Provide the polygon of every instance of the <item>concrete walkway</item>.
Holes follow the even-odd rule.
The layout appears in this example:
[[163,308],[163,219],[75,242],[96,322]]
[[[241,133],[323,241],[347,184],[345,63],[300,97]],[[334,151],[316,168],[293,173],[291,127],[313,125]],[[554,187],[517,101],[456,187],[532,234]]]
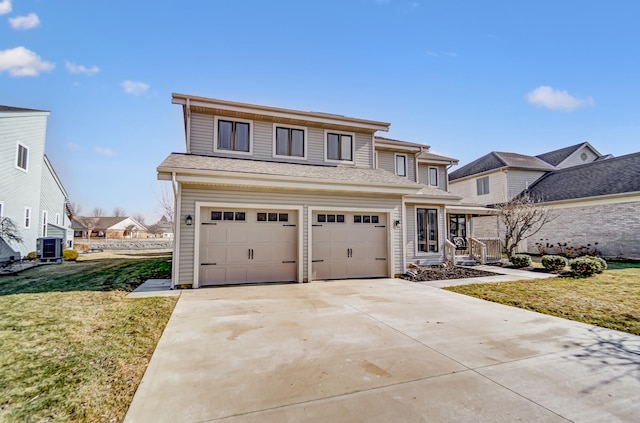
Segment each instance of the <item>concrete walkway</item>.
[[606,422],[640,422],[640,337],[488,302],[397,278],[284,285],[211,288],[183,291],[124,420],[128,422],[475,422],[479,421]]

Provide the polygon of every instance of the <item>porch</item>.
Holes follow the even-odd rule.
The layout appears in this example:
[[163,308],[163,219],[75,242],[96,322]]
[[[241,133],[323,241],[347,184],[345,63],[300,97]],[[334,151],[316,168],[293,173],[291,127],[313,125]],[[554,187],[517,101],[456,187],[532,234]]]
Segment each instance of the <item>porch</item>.
[[502,245],[500,237],[474,237],[473,228],[473,217],[493,215],[497,215],[500,211],[483,207],[469,206],[449,206],[447,209],[447,239],[445,239],[445,261],[451,263],[458,265],[465,265],[484,264],[501,261],[502,256]]

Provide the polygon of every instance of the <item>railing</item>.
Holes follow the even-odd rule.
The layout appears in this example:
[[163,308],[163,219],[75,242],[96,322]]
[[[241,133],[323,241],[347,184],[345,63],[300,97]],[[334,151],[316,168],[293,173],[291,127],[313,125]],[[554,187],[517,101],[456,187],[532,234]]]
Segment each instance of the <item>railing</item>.
[[469,253],[472,258],[482,264],[486,264],[487,260],[486,261],[487,255],[487,249],[486,245],[482,242],[475,238],[470,238],[469,249],[470,253]]
[[455,264],[455,260],[456,246],[450,240],[446,239],[445,240],[445,259],[447,263]]
[[485,249],[485,258],[486,262],[496,262],[501,260],[502,256],[502,246],[500,238],[474,238],[475,241],[484,245]]

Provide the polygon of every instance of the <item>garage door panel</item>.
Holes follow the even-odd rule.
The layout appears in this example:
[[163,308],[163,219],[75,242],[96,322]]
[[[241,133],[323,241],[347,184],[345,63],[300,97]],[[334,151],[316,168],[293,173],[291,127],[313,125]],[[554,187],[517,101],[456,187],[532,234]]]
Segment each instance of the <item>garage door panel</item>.
[[[200,230],[200,244],[199,248],[200,266],[199,281],[201,285],[238,284],[242,283],[292,281],[297,280],[298,270],[298,241],[297,213],[289,210],[276,211],[278,221],[258,220],[258,212],[264,216],[264,211],[241,209],[207,208],[201,214],[204,218]],[[227,211],[233,211],[232,218],[238,220],[221,220],[221,216],[228,216]],[[211,216],[212,220],[214,215],[218,215],[218,220],[214,222],[206,220]],[[269,219],[273,216],[274,211],[268,211]],[[213,213],[215,211],[224,213]]]

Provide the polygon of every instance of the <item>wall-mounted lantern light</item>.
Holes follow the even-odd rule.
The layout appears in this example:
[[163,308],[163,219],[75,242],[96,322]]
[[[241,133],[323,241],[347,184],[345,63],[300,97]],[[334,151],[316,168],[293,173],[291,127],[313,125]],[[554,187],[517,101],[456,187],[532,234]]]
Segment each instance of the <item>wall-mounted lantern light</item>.
[[397,218],[394,222],[394,228],[397,229],[401,228],[401,221],[398,219]]
[[193,220],[191,215],[187,215],[186,220],[186,222],[185,220],[187,226],[191,226],[193,224]]

